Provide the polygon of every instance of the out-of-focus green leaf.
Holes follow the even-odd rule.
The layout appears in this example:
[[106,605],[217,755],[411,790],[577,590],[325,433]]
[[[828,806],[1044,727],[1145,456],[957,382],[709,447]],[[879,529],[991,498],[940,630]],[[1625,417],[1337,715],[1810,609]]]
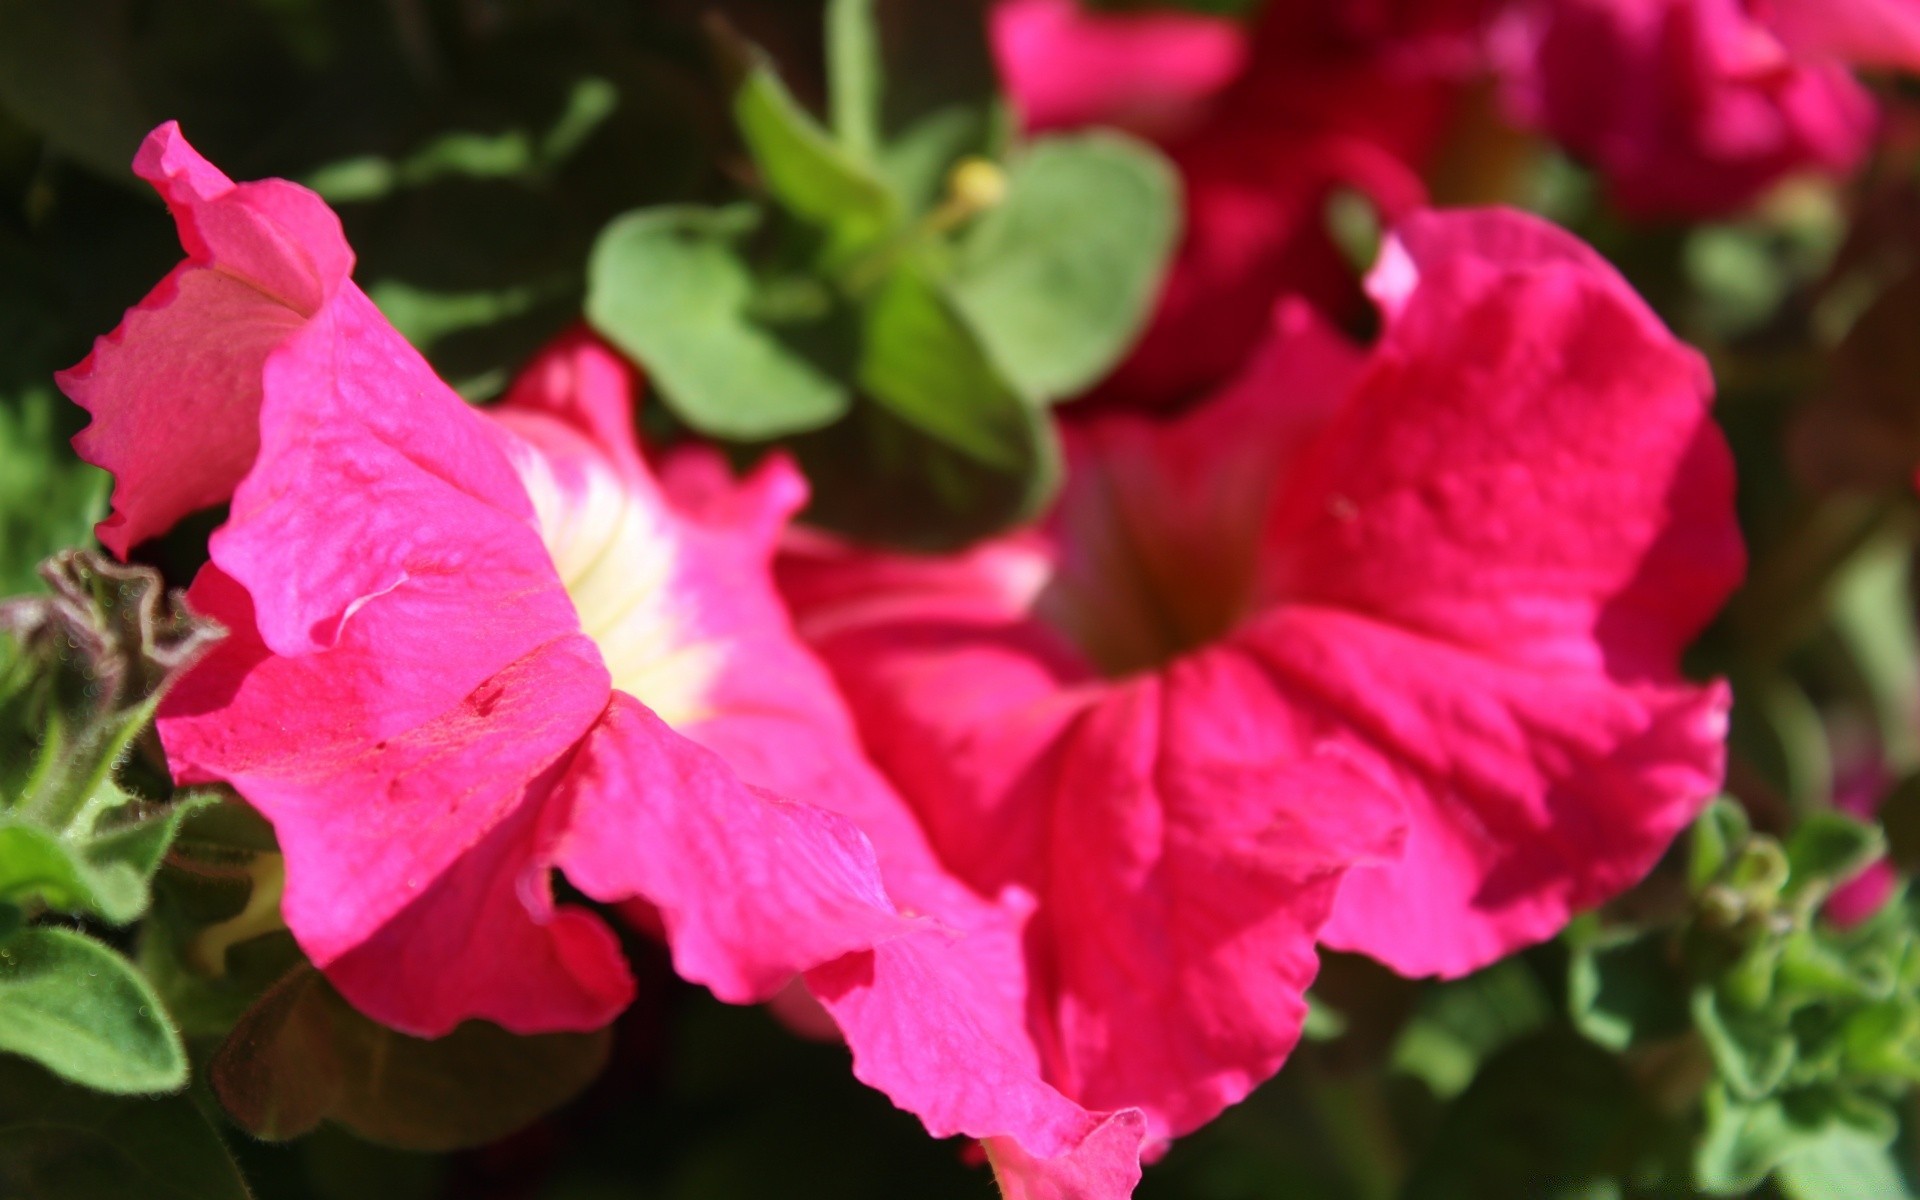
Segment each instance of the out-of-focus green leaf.
[[614,112],[619,100],[617,88],[605,78],[590,77],[576,81],[559,116],[544,135],[536,135],[521,127],[497,133],[457,131],[443,133],[398,161],[378,156],[362,156],[327,164],[306,177],[306,184],[332,203],[362,203],[384,198],[398,189],[422,187],[444,179],[509,180],[529,184],[543,183]]
[[849,256],[885,237],[900,225],[904,214],[896,196],[795,101],[770,65],[756,56],[734,97],[734,115],[742,136],[759,167],[769,195],[788,213],[823,232],[826,242],[820,263],[829,273],[845,265]]
[[1616,1052],[1684,1033],[1692,1023],[1685,997],[1687,988],[1683,972],[1673,956],[1670,939],[1662,934],[1611,936],[1596,933],[1572,939],[1568,984],[1568,1005],[1575,1027],[1594,1042]]
[[1839,1126],[1805,1144],[1780,1161],[1775,1179],[1784,1193],[1793,1200],[1914,1200],[1919,1195],[1890,1147],[1881,1140],[1851,1127]]
[[794,446],[816,487],[811,519],[855,536],[928,549],[949,548],[1023,520],[1047,501],[1058,481],[1059,453],[1056,435],[1046,417],[1004,382],[942,293],[910,262],[889,273],[864,300],[857,381],[863,398],[850,420],[830,430],[798,439]]
[[1884,1146],[1892,1140],[1898,1124],[1882,1104],[1840,1090],[1811,1088],[1757,1100],[1743,1101],[1712,1085],[1705,1096],[1706,1130],[1695,1151],[1695,1176],[1701,1190],[1716,1195],[1740,1195],[1755,1187],[1778,1165],[1828,1137],[1859,1138]]
[[1790,874],[1787,889],[1789,896],[1822,896],[1835,885],[1851,877],[1885,851],[1885,841],[1877,828],[1834,811],[1811,813],[1793,831],[1786,844]]
[[1829,609],[1834,628],[1844,642],[1872,698],[1883,757],[1894,772],[1904,774],[1920,766],[1920,643],[1913,628],[1914,598],[1909,580],[1914,554],[1905,530],[1892,530],[1859,551],[1834,582]]
[[92,525],[104,515],[110,479],[105,472],[80,462],[67,445],[57,418],[62,401],[51,389],[39,388],[14,397],[0,398],[0,597],[36,590],[40,585],[34,569],[41,560],[61,549],[90,542]]
[[1657,1172],[1671,1155],[1660,1120],[1650,1111],[1616,1058],[1585,1040],[1561,1029],[1550,1029],[1515,1042],[1491,1059],[1447,1112],[1424,1154],[1415,1164],[1400,1195],[1401,1200],[1547,1200],[1591,1196],[1609,1180]]
[[1724,796],[1713,801],[1692,826],[1688,872],[1689,886],[1696,892],[1703,890],[1724,872],[1751,834],[1751,826],[1745,812],[1736,801]]
[[1023,402],[1001,378],[951,306],[925,276],[909,267],[890,273],[864,305],[862,357],[857,376],[863,392],[916,428],[987,466],[1008,473],[1027,473],[1037,465],[1038,454]]
[[1528,969],[1519,961],[1507,960],[1460,980],[1430,987],[1395,1045],[1392,1060],[1394,1067],[1423,1080],[1440,1098],[1454,1097],[1467,1087],[1485,1060],[1504,1046],[1542,1026],[1552,1015],[1552,1006]]
[[607,1032],[519,1037],[484,1022],[468,1022],[440,1040],[417,1039],[386,1029],[354,1010],[315,970],[301,966],[272,988],[234,1029],[209,1067],[214,1089],[228,1112],[255,1136],[284,1140],[310,1131],[328,1119],[375,1141],[412,1150],[444,1150],[485,1143],[509,1133],[570,1098],[600,1073],[610,1045]]
[[675,412],[695,428],[714,436],[759,440],[827,425],[847,413],[852,397],[842,384],[805,359],[751,314],[757,284],[734,244],[755,223],[751,209],[664,208],[634,212],[608,226],[595,247],[590,265],[587,316],[597,329],[642,365]]
[[26,1061],[0,1056],[0,1195],[25,1200],[247,1200],[250,1193],[217,1133],[186,1097],[140,1098],[106,1096],[67,1084]]
[[21,929],[0,944],[0,1049],[35,1059],[66,1078],[101,1092],[148,1093],[174,1090],[186,1083],[188,1067],[184,1049],[151,987],[121,955],[81,934],[52,926]]
[[1739,1100],[1755,1100],[1776,1091],[1795,1062],[1796,1048],[1790,1029],[1767,1013],[1745,1011],[1727,1004],[1712,987],[1697,988],[1691,1004],[1694,1021],[1706,1041],[1721,1075]]
[[1052,400],[1076,394],[1112,366],[1136,336],[1147,317],[1178,232],[1178,189],[1174,174],[1153,150],[1116,134],[1102,133],[1043,140],[1012,160],[1005,199],[978,220],[961,241],[950,286],[958,306],[1008,380],[1030,398]]

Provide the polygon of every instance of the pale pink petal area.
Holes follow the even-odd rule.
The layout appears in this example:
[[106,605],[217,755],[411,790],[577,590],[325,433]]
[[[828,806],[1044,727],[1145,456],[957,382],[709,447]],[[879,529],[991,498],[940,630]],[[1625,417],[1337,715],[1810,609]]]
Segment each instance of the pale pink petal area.
[[1131,1195],[1140,1178],[1139,1149],[1145,1122],[1138,1112],[1130,1110],[1108,1116],[1073,1154],[1053,1159],[1037,1159],[1007,1139],[993,1139],[985,1145],[1005,1200],[1120,1200]]
[[1811,59],[1826,57],[1860,66],[1896,68],[1907,71],[1920,71],[1920,4],[1913,0],[1768,0],[1769,21],[1781,39],[1796,55]]
[[[630,582],[635,575],[635,550],[621,542],[614,522],[592,532],[589,517],[617,494],[630,523],[651,528],[671,552],[638,575],[659,578],[661,594],[693,601],[671,615],[638,601],[673,632],[656,642],[669,660],[703,648],[699,685],[689,694],[684,676],[649,665],[632,673],[637,700],[680,710],[679,731],[712,751],[746,782],[805,800],[853,821],[873,844],[888,893],[916,922],[873,947],[826,961],[806,973],[806,982],[849,1044],[857,1076],[919,1116],[935,1136],[1008,1137],[1044,1162],[1075,1154],[1108,1115],[1088,1112],[1046,1082],[1026,1017],[1028,992],[1022,942],[1032,900],[1016,889],[990,898],[974,893],[938,863],[912,812],[865,758],[843,702],[819,661],[801,644],[768,574],[777,536],[804,499],[804,484],[785,459],[773,458],[739,479],[713,450],[685,446],[658,456],[659,484],[632,455],[635,379],[602,343],[570,336],[548,349],[492,414],[540,449],[541,472],[528,470],[543,522],[565,544],[612,548],[604,557]],[[634,882],[630,888],[651,897],[680,954],[689,937],[659,887]],[[590,845],[632,843],[636,836],[609,837],[578,816],[568,837]],[[693,878],[687,892],[733,894],[737,882]],[[591,891],[584,867],[569,857],[569,875]],[[778,971],[769,969],[752,990],[761,995]],[[683,973],[705,978],[682,958]]]
[[446,664],[432,633],[393,640],[391,625],[353,621],[327,652],[277,657],[258,639],[252,601],[235,582],[209,566],[190,590],[190,603],[228,628],[230,634],[169,693],[157,723],[173,772],[180,782],[229,782],[272,822],[288,867],[282,914],[305,950],[360,1008],[381,1021],[423,1037],[443,1034],[467,1017],[484,1017],[518,1030],[597,1027],[624,1007],[631,983],[610,934],[591,917],[553,909],[535,826],[557,774],[607,704],[607,678],[590,643],[566,632],[514,659]]
[[636,700],[618,692],[560,784],[557,802],[565,806],[553,859],[583,892],[607,903],[642,896],[661,911],[678,972],[732,1003],[767,999],[797,972],[908,931],[880,884],[872,847],[851,821],[744,784],[717,756],[672,732]]
[[1246,34],[1233,20],[1171,10],[1099,14],[1072,0],[1004,0],[991,10],[989,30],[1005,84],[1028,130],[1040,131],[1107,123],[1151,135],[1166,135],[1194,121],[1208,101],[1240,73],[1247,58]]
[[1521,121],[1543,129],[1601,172],[1617,205],[1639,218],[1708,218],[1736,211],[1788,176],[1807,171],[1839,176],[1857,167],[1867,150],[1878,119],[1873,99],[1832,53],[1850,47],[1859,27],[1815,33],[1814,25],[1848,4],[1822,5],[1814,22],[1796,16],[1791,40],[1770,22],[1769,7],[1732,0],[1523,0],[1508,14],[1496,42],[1509,106]]
[[135,173],[155,185],[174,215],[188,258],[101,340],[83,362],[57,377],[62,389],[95,419],[75,440],[82,457],[114,473],[113,512],[97,530],[103,543],[119,555],[193,511],[224,502],[255,457],[261,362],[345,284],[353,262],[336,217],[312,192],[278,180],[236,185],[192,149],[171,121],[148,135],[135,162]]

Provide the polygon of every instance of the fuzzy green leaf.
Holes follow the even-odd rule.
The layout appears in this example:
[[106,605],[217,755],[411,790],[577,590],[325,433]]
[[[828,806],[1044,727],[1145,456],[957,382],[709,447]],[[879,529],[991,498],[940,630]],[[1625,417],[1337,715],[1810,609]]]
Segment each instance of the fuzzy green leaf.
[[61,928],[36,927],[19,930],[0,945],[0,1049],[35,1059],[64,1077],[95,1090],[117,1093],[149,1093],[175,1090],[186,1083],[188,1066],[183,1046],[149,984],[120,954],[81,934]]

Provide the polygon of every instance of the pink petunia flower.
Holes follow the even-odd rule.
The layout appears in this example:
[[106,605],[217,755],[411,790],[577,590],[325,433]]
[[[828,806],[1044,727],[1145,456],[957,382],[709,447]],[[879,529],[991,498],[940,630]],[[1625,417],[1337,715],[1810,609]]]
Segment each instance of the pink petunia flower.
[[[469,407],[432,373],[347,276],[353,263],[336,218],[315,195],[283,180],[234,185],[167,124],[146,139],[134,166],[168,201],[188,256],[61,384],[95,418],[76,445],[116,477],[113,511],[98,533],[117,554],[196,509],[231,500],[189,599],[230,634],[167,698],[158,727],[177,780],[229,783],[273,823],[286,860],[285,921],[308,955],[358,1007],[398,1029],[432,1037],[476,1016],[518,1031],[595,1028],[613,1018],[633,988],[613,932],[587,911],[553,902],[552,870],[598,901],[644,898],[660,910],[679,972],[731,1001],[764,998],[798,972],[913,929],[884,895],[871,846],[849,820],[745,784],[716,756],[668,726],[698,720],[732,649],[702,641],[702,622],[728,582],[706,573],[705,528],[672,511],[616,428],[626,412],[540,405],[537,379],[495,418]],[[743,495],[778,507],[794,482],[775,471],[748,484]]]
[[1617,204],[1636,216],[1697,218],[1721,215],[1746,205],[1775,183],[1800,171],[1841,175],[1855,168],[1867,150],[1878,119],[1874,102],[1849,71],[1850,66],[1920,68],[1920,7],[1908,0],[1516,0],[1495,41],[1510,103],[1519,118],[1545,129],[1601,171]]
[[62,383],[96,418],[80,443],[120,484],[101,536],[120,553],[193,510],[232,497],[232,511],[190,596],[234,633],[168,700],[160,732],[179,779],[228,781],[274,821],[288,864],[285,918],[305,949],[356,1004],[399,1028],[431,1035],[475,1015],[521,1030],[591,1027],[612,1017],[631,987],[609,931],[593,916],[553,905],[546,874],[556,867],[592,898],[623,904],[667,936],[680,971],[731,1001],[770,997],[799,972],[847,1034],[858,1075],[921,1116],[934,1134],[983,1138],[1009,1196],[1120,1200],[1137,1180],[1146,1119],[1137,1111],[1089,1111],[1046,1082],[1023,1017],[1025,892],[980,896],[943,871],[907,806],[861,754],[851,720],[825,669],[797,639],[769,572],[777,538],[806,493],[803,479],[780,458],[737,482],[716,451],[683,447],[649,464],[633,441],[634,373],[604,343],[576,333],[543,351],[496,408],[474,411],[449,392],[353,286],[337,221],[311,193],[279,181],[232,185],[167,126],[151,136],[136,165],[173,206],[190,258]]
[[780,576],[800,628],[838,679],[870,754],[907,800],[941,865],[981,896],[1029,896],[1020,1015],[1048,1081],[1092,1110],[1141,1109],[1154,1139],[1190,1132],[1274,1072],[1297,1039],[1317,940],[1371,954],[1405,973],[1459,975],[1538,939],[1640,877],[1719,785],[1729,693],[1679,676],[1676,659],[1742,575],[1729,454],[1709,415],[1709,375],[1601,259],[1566,233],[1514,212],[1413,217],[1398,230],[1369,281],[1386,323],[1377,346],[1356,349],[1297,304],[1283,308],[1266,346],[1232,387],[1176,421],[1115,414],[1070,428],[1067,491],[1043,524],[942,559],[864,551],[815,535],[793,539]]
[[1154,316],[1140,343],[1096,395],[1123,405],[1165,408],[1198,398],[1231,378],[1264,336],[1266,315],[1280,294],[1303,294],[1329,312],[1345,316],[1362,304],[1349,264],[1329,234],[1327,203],[1342,189],[1362,193],[1391,218],[1427,200],[1420,172],[1434,155],[1475,64],[1472,33],[1485,0],[1421,0],[1360,4],[1272,4],[1251,30],[1229,20],[1182,14],[1102,14],[1085,11],[1073,0],[1006,0],[994,9],[993,38],[1009,91],[1034,128],[1110,123],[1155,137],[1179,170],[1185,190],[1186,227]]

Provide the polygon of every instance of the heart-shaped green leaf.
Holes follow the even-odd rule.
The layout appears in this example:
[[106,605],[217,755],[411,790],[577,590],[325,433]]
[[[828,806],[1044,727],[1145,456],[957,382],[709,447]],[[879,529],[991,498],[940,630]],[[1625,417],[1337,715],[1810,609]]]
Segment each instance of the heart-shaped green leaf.
[[949,287],[961,311],[979,335],[994,363],[1021,392],[1035,399],[1054,400],[1075,395],[1109,369],[1127,349],[1146,321],[1178,232],[1178,186],[1171,168],[1150,148],[1119,135],[1102,133],[1040,140],[1009,163],[1007,196],[973,225],[961,243]]
[[608,1031],[519,1037],[484,1022],[467,1022],[440,1040],[416,1039],[385,1028],[353,1009],[318,972],[303,964],[270,989],[234,1029],[211,1063],[210,1076],[221,1102],[237,1122],[258,1136],[277,1140],[299,1136],[330,1119],[376,1142],[416,1150],[445,1150],[485,1143],[515,1130],[572,1097],[601,1071],[611,1042]]
[[756,222],[751,208],[670,207],[637,211],[614,221],[602,234],[590,258],[587,317],[597,329],[644,367],[674,411],[692,427],[710,435],[745,440],[761,440],[827,425],[845,414],[852,401],[847,388],[802,356],[750,312],[758,284],[735,244]]

